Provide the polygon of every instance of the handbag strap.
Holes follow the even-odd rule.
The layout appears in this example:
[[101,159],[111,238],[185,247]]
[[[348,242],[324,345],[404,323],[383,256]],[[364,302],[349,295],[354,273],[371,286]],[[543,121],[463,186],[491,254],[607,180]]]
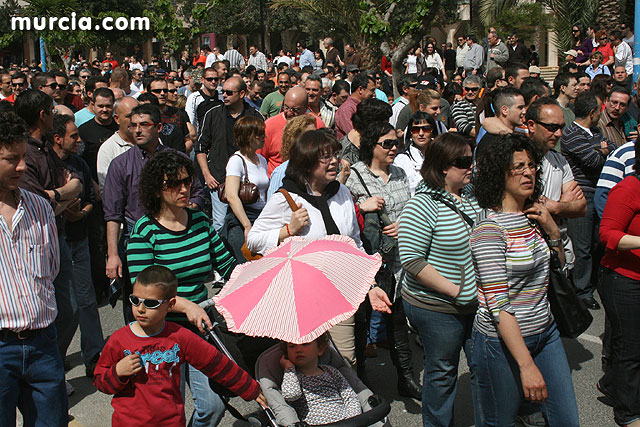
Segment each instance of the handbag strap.
[[244,177],[242,181],[246,184],[250,182],[248,178],[248,170],[246,162],[243,156],[237,153],[234,153],[234,155],[236,155],[241,158],[243,164],[244,172]]
[[297,211],[299,208],[298,206],[292,198],[290,194],[286,189],[282,188],[281,187],[278,191],[283,194],[290,207],[293,212]]
[[431,194],[431,198],[444,204],[452,210],[462,217],[462,219],[468,223],[470,227],[473,227],[474,222],[466,213],[462,211],[447,199],[440,194]]
[[[373,197],[364,181],[363,177],[362,176],[357,169],[351,167],[351,171],[355,172],[356,175],[364,188],[366,192],[369,197]],[[387,225],[387,222],[391,223],[390,222],[390,221],[385,221],[382,215],[382,211],[376,211],[378,217],[380,222],[383,226]],[[385,216],[388,220],[388,217]]]

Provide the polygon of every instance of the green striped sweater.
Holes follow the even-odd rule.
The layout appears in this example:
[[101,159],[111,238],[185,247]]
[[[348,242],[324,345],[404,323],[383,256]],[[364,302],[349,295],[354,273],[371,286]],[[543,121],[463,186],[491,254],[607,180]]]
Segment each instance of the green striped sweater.
[[[162,265],[173,271],[178,280],[178,295],[196,303],[203,301],[207,298],[207,290],[204,286],[204,282],[214,268],[223,277],[228,279],[237,262],[227,249],[209,221],[208,217],[200,211],[188,209],[189,217],[187,227],[182,231],[173,231],[164,227],[147,214],[137,221],[127,247],[127,261],[132,284],[140,272],[151,265]],[[185,321],[186,316],[173,314],[168,316],[168,320]]]
[[[416,193],[405,206],[399,221],[399,232],[398,243],[401,263],[407,272],[402,285],[402,296],[407,302],[420,307],[439,312],[464,314],[475,312],[477,305],[477,291],[475,275],[469,243],[471,228],[458,213],[432,198],[432,194],[440,194],[452,201],[457,207],[475,220],[479,208],[468,187],[462,191],[462,203],[442,189],[432,188],[421,182],[416,189]],[[443,276],[462,288],[460,295],[455,299],[433,291],[419,282],[415,275],[423,269],[429,263]]]

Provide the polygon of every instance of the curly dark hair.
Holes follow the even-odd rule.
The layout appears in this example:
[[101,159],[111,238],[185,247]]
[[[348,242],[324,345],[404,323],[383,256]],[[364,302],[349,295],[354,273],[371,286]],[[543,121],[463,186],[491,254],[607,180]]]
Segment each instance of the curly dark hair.
[[158,214],[161,208],[162,204],[160,193],[164,185],[165,180],[175,180],[181,171],[185,170],[189,177],[194,177],[194,169],[193,162],[186,156],[174,150],[165,150],[155,154],[143,168],[141,173],[140,182],[138,187],[140,200],[145,210],[150,216],[154,216]]
[[388,103],[375,98],[365,99],[358,104],[356,111],[352,116],[352,122],[355,130],[361,133],[364,131],[371,122],[387,122],[393,113],[392,108]]
[[23,119],[14,112],[12,111],[0,113],[0,148],[8,147],[16,143],[26,141],[28,137],[27,130],[27,126]]
[[[506,178],[512,163],[514,152],[526,151],[533,162],[540,165],[542,161],[543,155],[534,142],[526,136],[515,133],[500,136],[492,145],[491,149],[481,151],[476,159],[477,170],[473,178],[474,194],[480,207],[500,210],[504,196]],[[541,171],[537,171],[536,176],[534,190],[530,200],[535,201],[540,197],[542,190]]]
[[394,128],[387,121],[383,122],[372,122],[361,132],[360,151],[359,149],[360,158],[366,165],[370,166],[372,162],[374,150],[378,142],[379,138],[394,130]]

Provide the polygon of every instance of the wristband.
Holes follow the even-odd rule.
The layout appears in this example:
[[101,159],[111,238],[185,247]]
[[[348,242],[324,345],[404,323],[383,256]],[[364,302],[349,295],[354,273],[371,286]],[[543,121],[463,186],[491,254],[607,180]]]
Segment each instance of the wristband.
[[60,202],[61,196],[59,192],[55,189],[52,190],[54,194],[54,199],[56,202]]
[[289,237],[290,237],[293,235],[290,233],[289,224],[285,224],[286,230]]
[[549,239],[548,243],[550,247],[554,247],[559,248],[563,247],[562,240],[563,239]]

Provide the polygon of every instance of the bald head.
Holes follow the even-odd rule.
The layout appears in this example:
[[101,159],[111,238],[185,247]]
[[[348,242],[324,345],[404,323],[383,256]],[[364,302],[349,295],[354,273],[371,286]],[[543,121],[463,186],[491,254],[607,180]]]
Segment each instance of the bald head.
[[130,123],[130,116],[131,112],[139,103],[137,100],[131,97],[123,97],[114,102],[114,119],[119,126],[119,130],[120,134],[123,138],[129,142],[133,142],[133,136],[129,132],[128,127]]
[[54,113],[56,114],[74,116],[74,114],[72,110],[68,107],[64,105],[60,104],[59,104],[54,107]]
[[283,106],[285,117],[288,120],[306,113],[307,109],[308,100],[308,96],[306,91],[304,88],[296,86],[288,90],[285,95],[284,99]]

